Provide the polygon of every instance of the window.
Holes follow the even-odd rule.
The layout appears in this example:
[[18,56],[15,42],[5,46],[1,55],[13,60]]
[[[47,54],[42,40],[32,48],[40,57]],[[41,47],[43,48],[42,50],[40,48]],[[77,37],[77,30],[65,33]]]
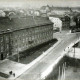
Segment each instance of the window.
[[4,50],[4,46],[2,44],[1,48],[1,52],[5,51]]
[[23,44],[25,41],[25,39],[23,39]]
[[8,37],[6,35],[6,41],[8,41]]
[[26,36],[24,34],[23,32],[23,36]]
[[28,41],[28,37],[26,37],[26,41]]
[[9,45],[7,43],[6,47],[7,51],[9,49]]
[[3,37],[1,37],[1,42],[3,42]]
[[33,34],[32,39],[33,41],[35,38]]
[[15,36],[15,40],[17,38],[16,34]]

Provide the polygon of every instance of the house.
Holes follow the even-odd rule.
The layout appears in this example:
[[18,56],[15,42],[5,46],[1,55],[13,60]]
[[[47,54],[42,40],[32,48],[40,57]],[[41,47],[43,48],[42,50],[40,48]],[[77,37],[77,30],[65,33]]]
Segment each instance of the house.
[[48,18],[52,21],[51,22],[55,23],[53,25],[53,31],[54,29],[55,28],[59,28],[60,33],[62,29],[62,22],[60,18],[56,17],[50,17]]
[[6,13],[2,10],[0,10],[0,17],[5,17],[6,15]]

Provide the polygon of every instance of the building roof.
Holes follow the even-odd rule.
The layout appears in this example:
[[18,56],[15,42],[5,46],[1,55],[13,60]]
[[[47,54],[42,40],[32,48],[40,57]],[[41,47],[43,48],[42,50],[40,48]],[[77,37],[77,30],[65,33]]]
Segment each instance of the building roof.
[[34,27],[37,26],[35,27],[48,24],[52,24],[48,18],[42,17],[36,17],[28,16],[25,18],[12,18],[11,20],[7,17],[2,18],[4,17],[0,17],[0,33],[2,31],[6,32],[4,31],[8,31],[6,30],[9,29],[12,31],[21,29]]
[[51,6],[52,10],[59,10],[66,11],[70,11],[70,8],[68,7],[56,7],[52,6],[52,8]]

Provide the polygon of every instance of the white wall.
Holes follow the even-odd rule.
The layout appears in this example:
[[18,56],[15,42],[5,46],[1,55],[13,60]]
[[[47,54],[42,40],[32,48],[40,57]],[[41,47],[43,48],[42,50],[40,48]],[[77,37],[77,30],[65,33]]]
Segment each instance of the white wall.
[[60,29],[61,32],[62,28],[62,22],[59,18],[53,17],[49,17],[50,21],[53,22],[53,30],[55,26],[56,27]]

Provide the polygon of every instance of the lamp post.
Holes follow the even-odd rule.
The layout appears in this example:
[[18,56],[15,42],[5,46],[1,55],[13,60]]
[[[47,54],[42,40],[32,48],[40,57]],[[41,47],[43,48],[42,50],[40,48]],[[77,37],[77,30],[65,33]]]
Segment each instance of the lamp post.
[[68,48],[68,55],[69,53],[69,46]]
[[62,74],[60,80],[65,80],[65,63],[63,63],[62,68]]
[[19,51],[18,53],[18,63],[19,61]]

